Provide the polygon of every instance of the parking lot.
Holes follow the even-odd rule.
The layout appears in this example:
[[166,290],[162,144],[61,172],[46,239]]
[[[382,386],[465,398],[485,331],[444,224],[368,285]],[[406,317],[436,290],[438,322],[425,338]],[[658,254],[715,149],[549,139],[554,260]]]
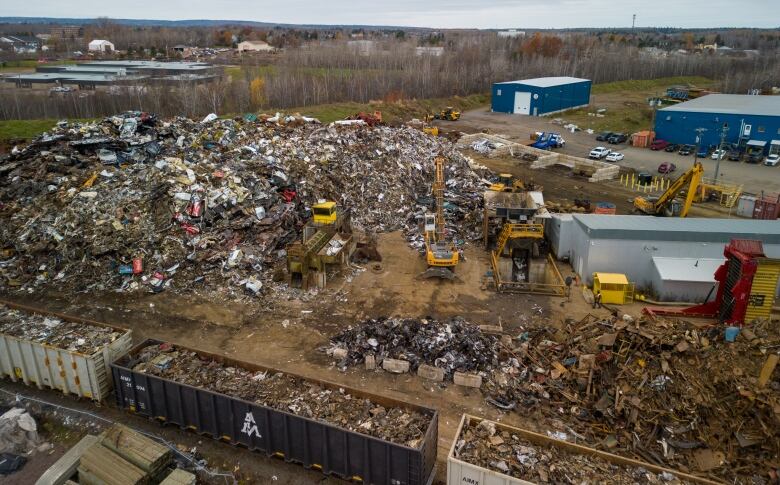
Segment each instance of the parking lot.
[[[587,157],[591,149],[597,146],[603,146],[623,153],[626,157],[616,164],[656,174],[658,167],[663,162],[673,162],[677,168],[676,175],[693,165],[694,155],[684,156],[678,154],[633,147],[625,143],[617,145],[596,141],[596,134],[589,134],[585,131],[565,132],[562,126],[553,123],[554,117],[538,117],[492,113],[487,108],[464,112],[460,121],[441,125],[446,128],[472,133],[487,130],[491,133],[522,143],[528,143],[532,133],[539,131],[549,131],[560,132],[566,141],[565,147],[556,151],[576,156]],[[763,192],[768,193],[780,192],[780,166],[772,167],[730,161],[724,159],[720,161],[719,178],[723,182],[744,185],[745,192],[757,194]],[[702,160],[705,171],[705,177],[714,177],[717,162],[708,158]],[[565,120],[565,114],[558,118]]]

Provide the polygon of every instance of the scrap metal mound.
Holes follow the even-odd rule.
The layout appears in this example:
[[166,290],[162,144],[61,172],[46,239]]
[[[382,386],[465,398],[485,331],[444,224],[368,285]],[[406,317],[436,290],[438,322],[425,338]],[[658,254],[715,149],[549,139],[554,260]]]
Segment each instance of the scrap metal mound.
[[45,345],[89,355],[91,355],[120,337],[122,333],[111,328],[79,323],[64,321],[58,318],[28,313],[9,308],[4,305],[0,304],[0,334],[40,343]]
[[160,291],[167,289],[188,292],[195,290],[233,294],[268,293],[274,266],[284,260],[283,248],[296,237],[309,216],[308,208],[319,199],[336,200],[343,209],[351,209],[354,224],[372,232],[417,228],[417,219],[426,209],[433,173],[433,157],[442,152],[448,159],[447,217],[450,222],[459,221],[466,236],[477,232],[482,180],[448,141],[408,128],[320,125],[310,119],[222,120],[210,117],[200,122],[179,118],[162,121],[144,113],[129,112],[92,123],[63,123],[0,161],[0,291],[17,289],[27,291],[48,287],[77,291]]
[[409,361],[412,371],[424,363],[445,369],[449,379],[455,371],[475,372],[483,376],[481,390],[488,403],[505,411],[514,410],[530,420],[540,432],[550,432],[562,439],[576,440],[607,451],[691,473],[710,476],[731,483],[776,484],[780,451],[780,373],[776,370],[759,381],[771,354],[780,349],[780,321],[759,321],[742,328],[736,342],[724,342],[723,326],[700,327],[686,322],[634,320],[630,318],[599,318],[589,315],[580,322],[569,321],[559,329],[545,321],[532,321],[513,327],[511,334],[499,338],[481,333],[480,329],[458,317],[447,321],[388,318],[366,320],[332,338],[330,352],[342,368],[361,364],[368,355]]
[[331,342],[337,347],[346,348],[347,354],[339,366],[359,365],[364,362],[366,356],[373,355],[378,365],[385,358],[399,359],[409,361],[411,370],[416,370],[420,364],[427,364],[444,369],[446,378],[452,379],[454,372],[486,372],[497,368],[503,357],[497,337],[481,333],[479,327],[459,317],[444,321],[432,319],[394,318],[367,319],[331,338]]
[[571,453],[560,448],[539,446],[507,430],[497,428],[495,424],[485,419],[477,424],[466,423],[455,446],[454,457],[460,460],[532,483],[578,484],[603,483],[626,485],[642,484],[653,485],[690,483],[681,480],[667,472],[657,474],[638,466],[617,465],[597,456]]
[[425,432],[430,424],[431,417],[416,411],[397,407],[385,407],[366,399],[350,395],[342,389],[338,391],[326,388],[315,382],[307,381],[281,373],[255,372],[200,357],[193,352],[176,348],[173,344],[149,345],[138,354],[138,361],[133,368],[134,372],[146,373],[175,381],[179,383],[205,389],[300,416],[325,422],[360,433],[416,448],[421,445]]

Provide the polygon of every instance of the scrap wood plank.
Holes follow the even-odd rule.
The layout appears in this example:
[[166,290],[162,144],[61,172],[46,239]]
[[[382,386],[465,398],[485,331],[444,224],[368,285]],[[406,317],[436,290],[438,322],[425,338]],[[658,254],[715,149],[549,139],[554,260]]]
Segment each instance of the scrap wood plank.
[[770,354],[767,358],[760,372],[758,381],[759,387],[765,387],[769,380],[775,368],[780,360],[780,355],[776,354]]
[[115,424],[105,432],[102,441],[102,445],[110,449],[131,463],[152,475],[156,475],[159,471],[168,466],[172,459],[172,454],[169,448],[158,443],[127,427],[120,424]]
[[147,474],[141,469],[129,462],[108,448],[97,443],[87,449],[82,456],[79,468],[79,482],[98,485],[140,485],[146,483]]
[[159,484],[162,485],[195,485],[197,480],[195,475],[184,470],[180,469],[175,469]]
[[35,483],[35,485],[63,485],[73,476],[79,466],[81,457],[87,449],[99,441],[99,437],[92,435],[85,436],[50,467],[46,471]]

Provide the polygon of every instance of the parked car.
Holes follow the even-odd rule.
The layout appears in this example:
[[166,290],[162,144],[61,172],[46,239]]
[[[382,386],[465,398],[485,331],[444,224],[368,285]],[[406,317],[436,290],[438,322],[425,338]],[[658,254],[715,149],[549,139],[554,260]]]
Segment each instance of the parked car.
[[608,131],[601,133],[597,135],[596,140],[599,141],[606,141],[615,133]]
[[650,148],[650,149],[655,151],[662,150],[668,147],[670,144],[669,142],[661,139],[656,139],[651,143]]
[[755,152],[753,153],[749,153],[746,159],[746,163],[757,164],[762,163],[764,157],[763,156],[763,152]]
[[709,157],[711,148],[709,147],[700,147],[696,155],[699,158],[705,158]]
[[615,162],[620,161],[624,159],[624,154],[623,154],[619,152],[611,152],[610,154],[606,156],[606,161]]
[[664,174],[668,174],[674,172],[676,169],[676,165],[670,162],[664,162],[658,166],[658,172]]
[[685,156],[691,155],[694,151],[696,146],[691,145],[683,145],[678,151],[679,156],[680,155]]
[[742,156],[742,152],[740,150],[736,149],[731,149],[727,154],[727,156],[728,160],[733,161],[741,161]]
[[599,147],[594,148],[589,154],[589,158],[594,159],[602,159],[604,158],[611,153],[611,150],[607,148],[599,146]]
[[780,164],[780,154],[772,154],[768,156],[767,156],[764,162],[764,165],[769,166],[774,166],[778,165],[779,162]]
[[667,152],[671,153],[676,152],[680,149],[681,145],[677,144],[670,144],[665,147],[664,151]]
[[712,153],[711,158],[711,159],[716,160],[720,159],[721,160],[725,158],[727,153],[728,152],[724,149],[717,149]]
[[628,139],[628,135],[627,135],[623,133],[614,133],[607,139],[608,143],[613,144],[617,144],[626,142]]

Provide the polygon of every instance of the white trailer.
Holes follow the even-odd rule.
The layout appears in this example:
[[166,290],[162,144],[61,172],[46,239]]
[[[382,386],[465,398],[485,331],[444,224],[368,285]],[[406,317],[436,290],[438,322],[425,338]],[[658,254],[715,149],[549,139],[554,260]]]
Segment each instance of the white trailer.
[[[20,381],[28,385],[34,385],[39,388],[50,388],[98,401],[104,401],[113,387],[110,364],[129,350],[132,343],[132,330],[118,328],[95,322],[62,315],[47,314],[58,319],[87,326],[109,328],[117,332],[117,338],[88,354],[56,347],[27,338],[0,333],[0,377],[7,377],[16,382]],[[28,308],[3,302],[9,308],[27,313],[36,314]]]

